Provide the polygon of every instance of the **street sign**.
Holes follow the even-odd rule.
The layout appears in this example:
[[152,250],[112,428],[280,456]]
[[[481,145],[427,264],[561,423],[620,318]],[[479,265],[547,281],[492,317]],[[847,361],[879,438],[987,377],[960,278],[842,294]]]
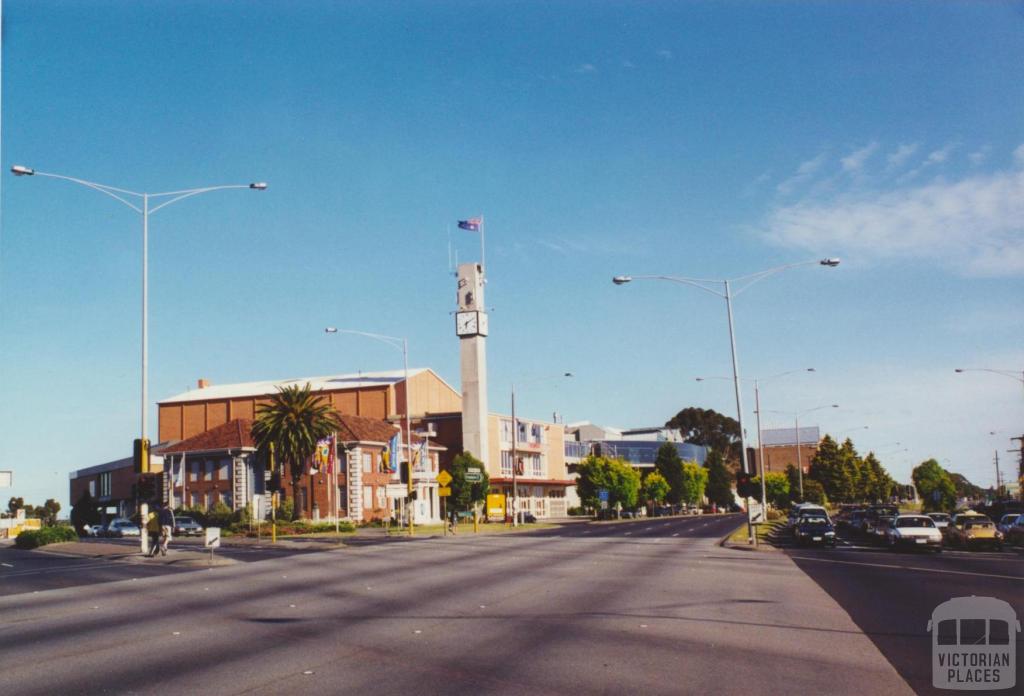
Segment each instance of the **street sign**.
[[477,467],[467,467],[467,472],[478,474],[482,473],[481,472],[481,468]]
[[473,483],[483,482],[482,473],[478,470],[476,471],[468,470],[465,476],[465,480],[468,482]]
[[217,527],[207,527],[205,531],[205,540],[204,547],[211,549],[219,548],[220,544],[220,537],[221,529]]
[[254,494],[252,497],[252,518],[256,520],[263,520],[267,514],[264,506],[265,498],[262,494]]
[[446,471],[442,470],[437,476],[437,481],[439,485],[443,487],[447,486],[452,481],[452,477],[450,473]]
[[749,508],[751,522],[755,523],[764,522],[764,511],[761,503],[751,502]]
[[439,487],[438,492],[438,497],[447,497],[451,496],[451,487]]
[[601,488],[598,492],[598,496],[599,500],[605,503],[609,502],[609,490]]

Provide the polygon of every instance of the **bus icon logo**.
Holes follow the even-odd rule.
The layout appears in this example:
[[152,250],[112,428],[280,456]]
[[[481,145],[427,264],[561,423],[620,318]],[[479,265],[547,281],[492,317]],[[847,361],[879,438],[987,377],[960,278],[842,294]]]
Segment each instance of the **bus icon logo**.
[[1016,683],[1016,639],[1022,628],[1010,603],[995,598],[970,596],[950,599],[935,608],[926,628],[932,635],[933,686],[938,689],[959,690],[996,690],[1013,688]]

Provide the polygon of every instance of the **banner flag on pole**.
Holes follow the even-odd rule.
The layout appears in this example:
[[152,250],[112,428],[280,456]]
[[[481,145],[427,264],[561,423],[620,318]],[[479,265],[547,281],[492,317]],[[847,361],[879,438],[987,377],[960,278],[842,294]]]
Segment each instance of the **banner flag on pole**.
[[393,474],[398,472],[399,460],[399,449],[400,445],[399,436],[399,432],[396,432],[390,440],[388,447],[384,453],[384,457],[385,465],[388,471]]
[[482,217],[475,217],[467,220],[462,220],[458,221],[458,228],[466,230],[476,232],[480,231],[482,223]]

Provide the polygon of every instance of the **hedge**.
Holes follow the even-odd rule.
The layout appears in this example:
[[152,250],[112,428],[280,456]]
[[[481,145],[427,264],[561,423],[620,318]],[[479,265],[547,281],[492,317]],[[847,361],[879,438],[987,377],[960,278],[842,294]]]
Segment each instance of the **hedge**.
[[60,525],[62,526],[46,527],[36,530],[29,530],[21,532],[16,539],[16,546],[21,549],[31,549],[50,544],[78,540],[78,535],[72,527]]

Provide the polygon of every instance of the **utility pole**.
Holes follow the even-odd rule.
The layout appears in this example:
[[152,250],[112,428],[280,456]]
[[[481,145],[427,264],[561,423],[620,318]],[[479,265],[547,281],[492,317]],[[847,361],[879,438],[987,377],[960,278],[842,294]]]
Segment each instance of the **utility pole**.
[[1001,494],[1001,490],[1002,486],[999,465],[999,461],[998,450],[995,450],[994,457],[995,468],[996,474],[996,499],[998,500]]

